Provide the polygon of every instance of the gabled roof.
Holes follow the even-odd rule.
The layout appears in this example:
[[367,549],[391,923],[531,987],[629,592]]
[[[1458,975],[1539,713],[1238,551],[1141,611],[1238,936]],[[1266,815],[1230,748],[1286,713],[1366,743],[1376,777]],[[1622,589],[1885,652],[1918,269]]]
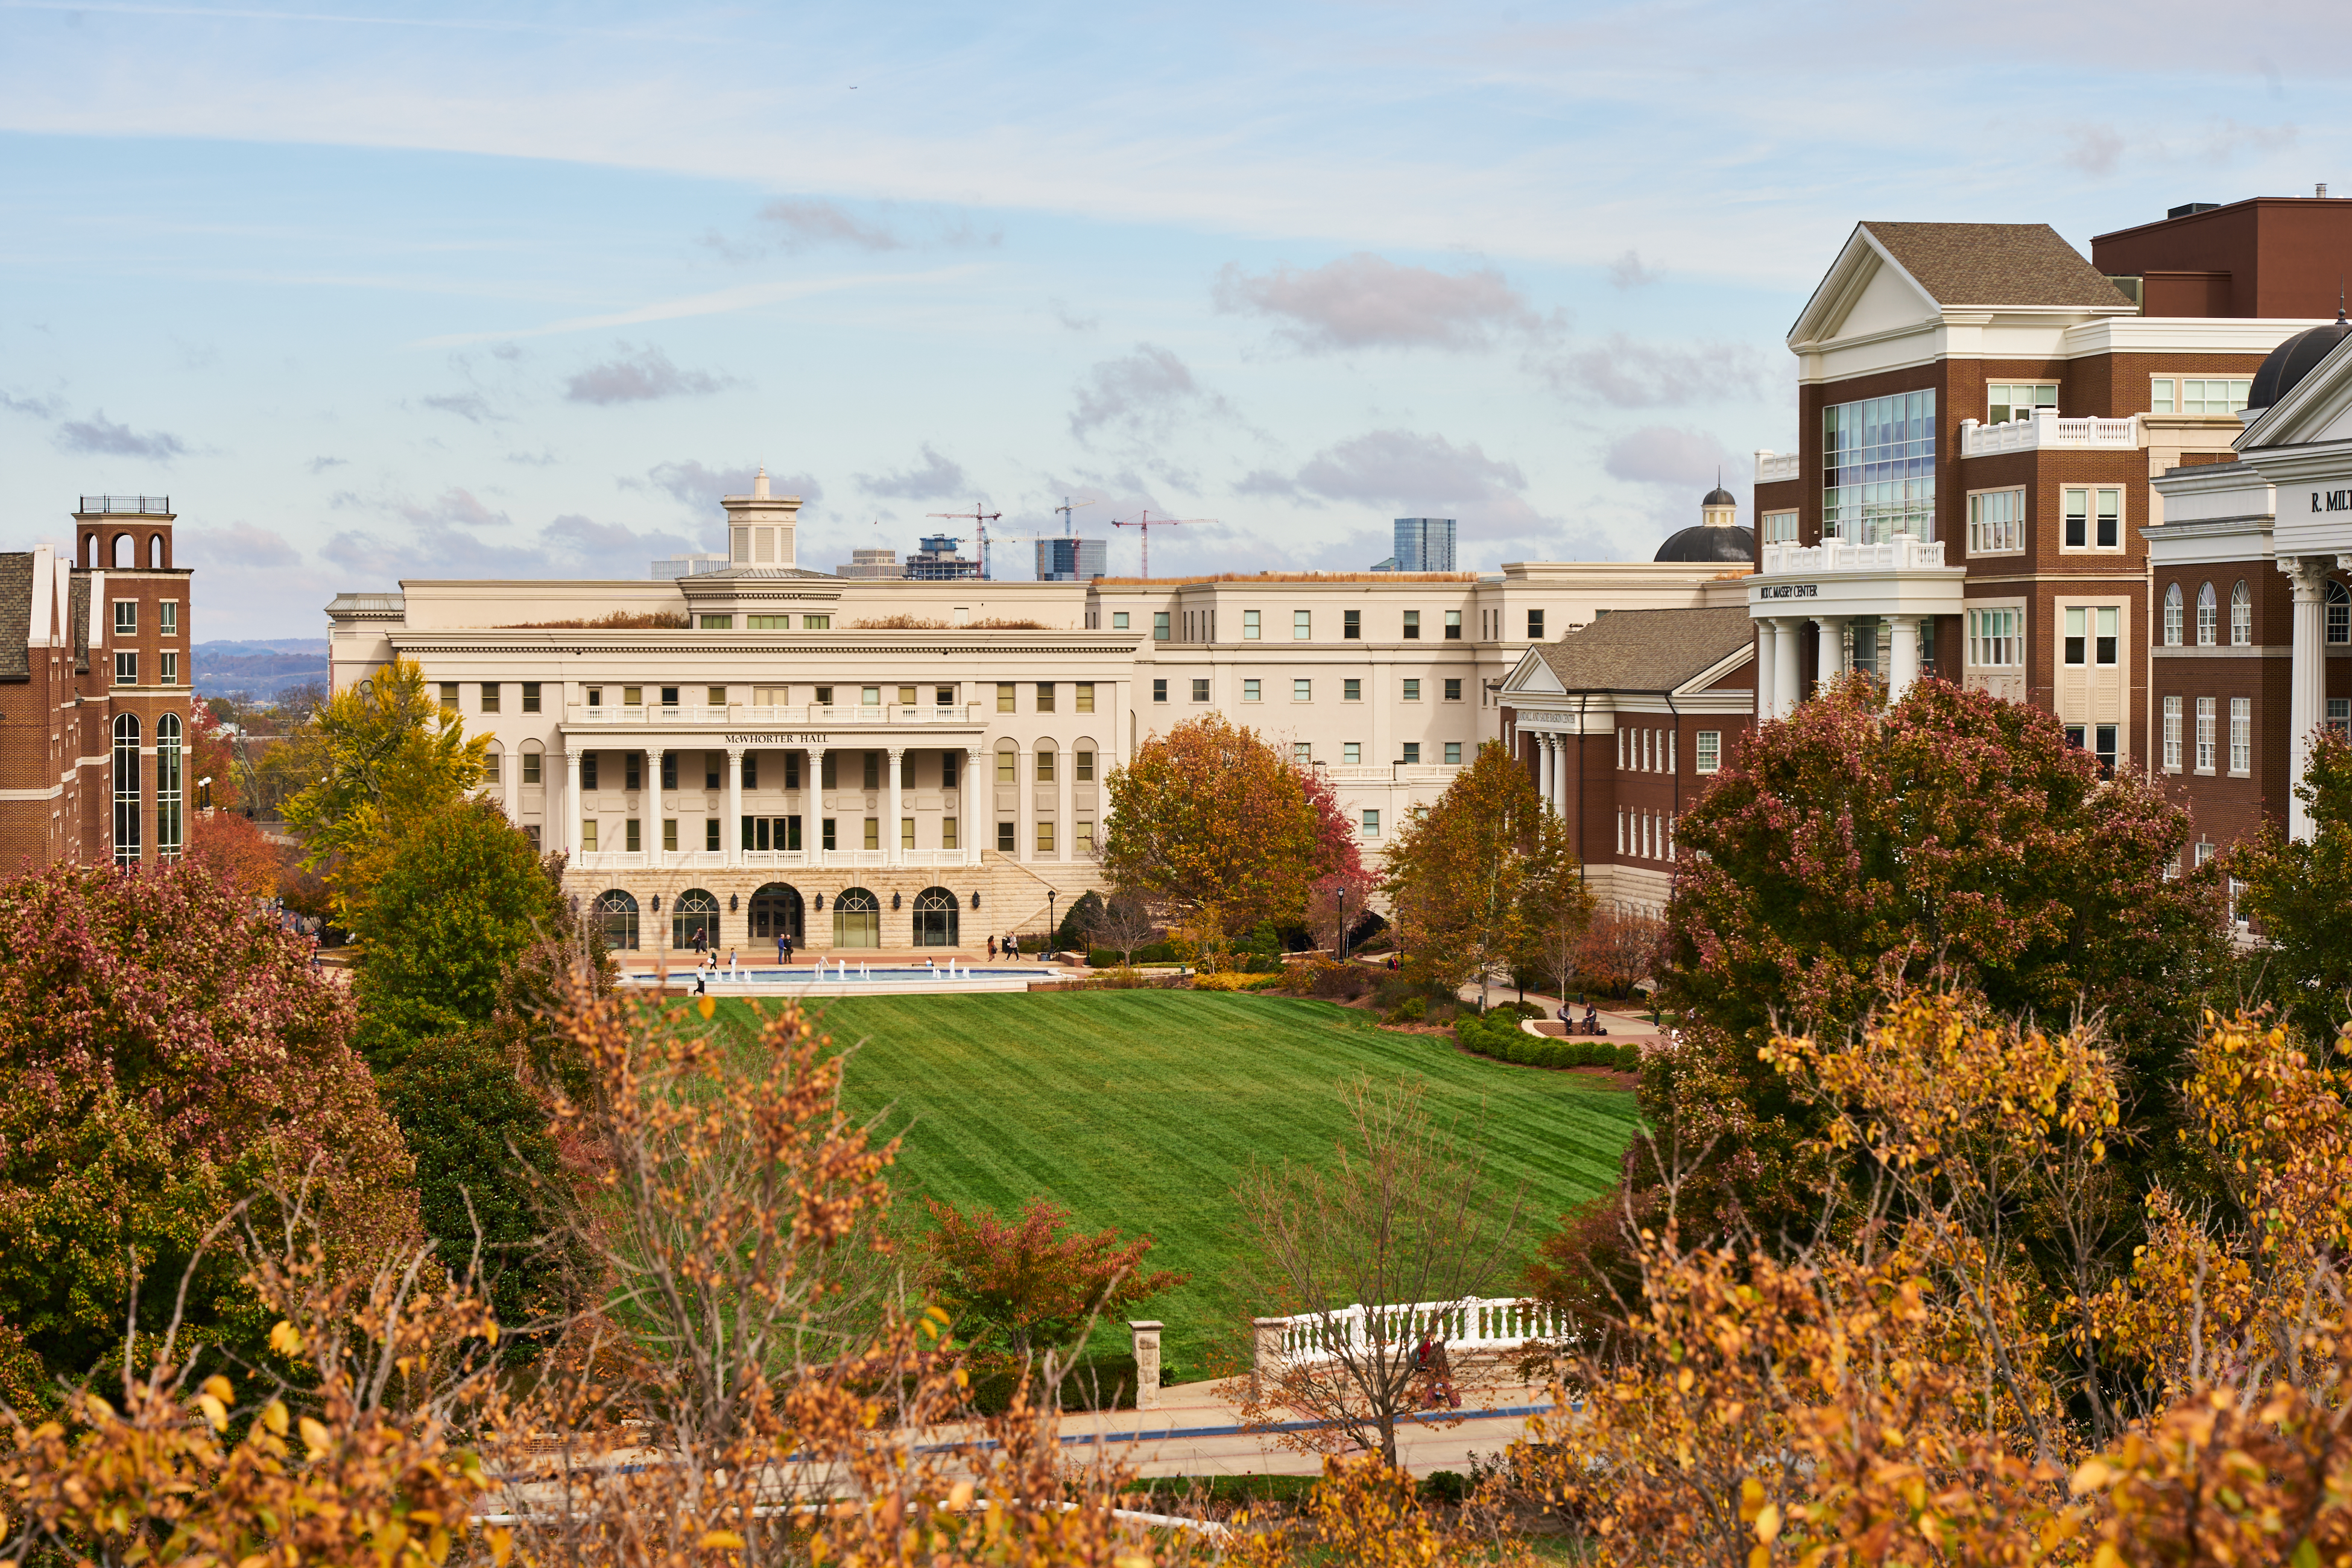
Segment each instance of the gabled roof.
[[2046,224],[1923,223],[1869,220],[1858,224],[1789,333],[1790,342],[1822,339],[1834,331],[1881,268],[1890,268],[1916,291],[1923,304],[1941,308],[2075,310],[2130,314],[2135,308],[2095,267]]
[[[1530,649],[1563,691],[1676,691],[1738,654],[1753,650],[1752,621],[1744,605],[1717,608],[1617,611],[1599,617],[1581,629]],[[1515,680],[1509,684],[1529,690],[1541,688]]]

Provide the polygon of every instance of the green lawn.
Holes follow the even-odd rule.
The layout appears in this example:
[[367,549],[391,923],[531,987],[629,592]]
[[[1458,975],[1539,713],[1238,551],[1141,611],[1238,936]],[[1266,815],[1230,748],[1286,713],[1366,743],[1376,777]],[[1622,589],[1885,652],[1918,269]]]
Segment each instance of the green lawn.
[[[1145,990],[835,1000],[825,1004],[825,1026],[839,1041],[861,1042],[846,1077],[846,1098],[859,1115],[888,1110],[888,1126],[906,1131],[899,1173],[908,1192],[1012,1214],[1033,1193],[1055,1196],[1086,1226],[1153,1235],[1155,1265],[1191,1271],[1193,1280],[1148,1309],[1167,1322],[1166,1354],[1177,1378],[1197,1378],[1213,1342],[1241,1348],[1230,1281],[1233,1184],[1251,1159],[1326,1161],[1345,1128],[1337,1084],[1358,1074],[1425,1080],[1435,1110],[1479,1123],[1494,1182],[1525,1197],[1529,1250],[1563,1210],[1611,1183],[1634,1123],[1633,1097],[1577,1078],[1459,1054],[1448,1038],[1380,1031],[1367,1014],[1323,1003],[1253,995]],[[720,1004],[748,1024],[746,1003]]]

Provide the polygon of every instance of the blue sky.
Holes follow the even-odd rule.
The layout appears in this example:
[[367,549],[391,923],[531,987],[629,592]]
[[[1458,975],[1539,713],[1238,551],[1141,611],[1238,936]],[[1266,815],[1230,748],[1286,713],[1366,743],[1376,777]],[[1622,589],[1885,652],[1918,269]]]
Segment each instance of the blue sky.
[[[79,492],[170,493],[179,510],[200,637],[315,636],[332,592],[433,575],[641,576],[654,555],[719,543],[717,498],[761,464],[806,495],[801,562],[827,570],[860,545],[910,549],[930,513],[987,504],[1011,536],[1055,531],[1066,494],[1087,533],[1142,510],[1209,521],[1155,533],[1154,570],[1368,566],[1398,515],[1457,515],[1467,561],[1642,558],[1695,510],[1719,462],[1745,506],[1751,450],[1794,441],[1787,325],[1857,217],[2051,222],[2078,246],[2181,202],[2351,187],[2337,10],[2298,0],[2226,12],[2178,3],[1969,12],[1921,5],[1373,5],[639,6],[0,3],[0,549],[66,537]],[[1129,529],[1113,537],[1114,569],[1136,565]]]

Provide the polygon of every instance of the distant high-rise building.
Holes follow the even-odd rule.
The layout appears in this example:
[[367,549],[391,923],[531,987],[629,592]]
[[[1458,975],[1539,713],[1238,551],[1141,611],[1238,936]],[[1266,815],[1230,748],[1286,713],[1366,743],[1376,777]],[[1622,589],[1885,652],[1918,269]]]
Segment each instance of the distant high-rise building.
[[1394,563],[1386,569],[1408,573],[1449,572],[1455,570],[1455,540],[1456,520],[1435,518],[1402,518],[1394,520]]
[[856,579],[885,579],[900,578],[907,574],[900,565],[895,552],[884,549],[855,549],[852,563],[835,568],[835,576]]
[[688,552],[654,561],[651,564],[651,578],[657,580],[671,580],[723,569],[729,565],[729,557],[724,552]]
[[922,538],[919,551],[908,556],[904,574],[909,579],[926,581],[976,579],[980,573],[980,562],[961,556],[960,540],[953,536],[933,535]]
[[1036,580],[1055,582],[1087,581],[1107,575],[1107,543],[1103,540],[1071,537],[1049,538],[1036,540]]

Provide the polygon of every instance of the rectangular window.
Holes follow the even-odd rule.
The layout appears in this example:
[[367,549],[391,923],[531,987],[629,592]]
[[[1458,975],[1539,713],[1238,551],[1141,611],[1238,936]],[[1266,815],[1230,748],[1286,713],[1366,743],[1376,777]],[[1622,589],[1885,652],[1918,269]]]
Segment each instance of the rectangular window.
[[643,688],[636,686],[625,686],[623,689],[622,705],[631,707],[641,707],[643,703]]
[[2022,666],[2023,611],[2020,608],[1968,611],[1968,660],[1972,667],[1999,668]]
[[1794,542],[1799,535],[1799,512],[1791,510],[1764,513],[1762,519],[1763,542]]
[[897,689],[897,705],[903,707],[914,707],[918,701],[918,691],[916,687],[901,685]]
[[1050,856],[1055,853],[1055,825],[1049,821],[1041,821],[1035,824],[1035,838],[1036,853],[1041,856]]
[[1421,761],[1421,746],[1418,742],[1402,742],[1401,763],[1407,765],[1418,765]]
[[2183,700],[2178,696],[2166,696],[2162,702],[2162,767],[2166,772],[2178,773],[2181,769],[2183,755]]
[[1311,640],[1311,611],[1302,610],[1294,611],[1294,640]]
[[759,752],[750,752],[742,757],[740,772],[742,787],[747,790],[756,790],[759,786]]
[[1713,774],[1720,770],[1721,737],[1719,731],[1699,731],[1695,735],[1695,771],[1700,774]]
[[1036,686],[1036,712],[1048,713],[1055,711],[1055,682],[1038,682]]
[[2352,699],[2331,699],[2326,700],[2325,724],[2327,729],[2339,736],[2352,736]]
[[589,687],[584,689],[586,705],[593,710],[602,709],[604,692],[602,687]]
[[[828,752],[823,756],[819,774],[819,790],[833,790],[838,788],[839,753]],[[747,768],[751,759],[748,755],[745,759]]]
[[2116,488],[2069,488],[2063,490],[2063,544],[2066,549],[2120,550],[2121,546],[2122,489]]
[[1378,809],[1364,809],[1361,814],[1361,830],[1366,837],[1379,837],[1381,831],[1381,815]]
[[583,848],[584,852],[594,852],[598,847],[598,822],[593,818],[582,821],[580,831]]
[[1016,836],[1017,825],[1011,821],[1000,821],[996,826],[997,849],[1000,854],[1013,854],[1017,852]]
[[960,836],[959,820],[957,816],[951,815],[941,817],[941,848],[955,849],[960,847]]
[[138,606],[136,600],[119,600],[114,602],[114,632],[117,637],[133,636],[137,634]]
[[501,686],[498,683],[482,683],[479,689],[480,700],[480,712],[487,714],[499,713],[501,710]]
[[1982,492],[1969,496],[1968,549],[1970,555],[2016,552],[2023,550],[2023,524],[2025,493],[2021,489]]
[[2232,697],[2230,708],[2230,773],[2243,776],[2251,772],[2252,705],[2250,698]]
[[599,773],[600,752],[590,751],[582,754],[580,767],[581,785],[583,790],[593,790],[599,788]]
[[1055,778],[1056,752],[1049,745],[1040,749],[1035,754],[1035,778],[1037,783],[1053,783]]
[[862,819],[862,847],[867,850],[877,850],[881,847],[879,818],[868,816]]
[[1254,609],[1243,611],[1243,640],[1259,640],[1261,637],[1261,612]]
[[835,850],[837,847],[837,819],[824,816],[820,823],[821,835],[820,838],[821,847],[828,851]]
[[2056,384],[1991,384],[1988,385],[1989,424],[2003,424],[2014,419],[2031,417],[2033,409],[2040,407],[2056,408],[2058,401]]
[[[1343,610],[1343,640],[1361,640],[1361,610]],[[1407,632],[1407,636],[1417,636],[1417,616],[1408,612],[1408,623],[1414,625],[1415,629]]]
[[900,820],[900,847],[904,850],[911,850],[916,848],[916,818],[903,816]]
[[1017,763],[1016,753],[1010,750],[1001,750],[995,752],[996,763],[996,782],[1003,785],[1012,785],[1017,784]]
[[[934,689],[934,700],[937,706],[943,708],[956,706],[956,688],[950,686],[940,686]],[[1081,690],[1087,693],[1088,702],[1091,698],[1091,687],[1082,687]],[[1081,710],[1091,710],[1089,706]]]
[[661,789],[673,791],[678,788],[678,758],[677,752],[666,752],[661,753],[660,763]]
[[2095,622],[2095,661],[2101,667],[2113,667],[2117,663],[2120,608],[2109,606],[2096,608]]
[[1166,679],[1155,679],[1152,683],[1152,700],[1157,703],[1164,703],[1169,700],[1168,690],[1168,682]]
[[1094,783],[1095,779],[1096,752],[1088,747],[1082,745],[1074,752],[1074,780],[1078,783]]
[[[745,629],[758,631],[789,631],[792,626],[792,617],[788,615],[746,615],[745,619]],[[730,618],[726,616],[706,616],[703,623],[707,626],[714,620],[724,626]]]
[[1448,678],[1444,680],[1443,689],[1444,700],[1451,701],[1460,701],[1463,696],[1463,683],[1461,678]]
[[1527,636],[1528,640],[1535,641],[1541,640],[1545,635],[1545,612],[1540,609],[1531,609],[1527,612]]
[[706,852],[716,853],[721,850],[720,818],[705,818],[704,848]]
[[[2200,415],[2234,415],[2246,406],[2251,386],[2251,378],[2183,378],[2179,380],[2179,399],[2177,410],[2158,408],[2153,411]],[[2157,386],[2168,386],[2168,378],[2158,378]]]
[[1342,692],[1343,701],[1360,701],[1362,693],[1362,683],[1360,679],[1343,679]]
[[878,707],[881,703],[881,688],[875,686],[860,687],[860,705],[868,708]]
[[[817,686],[813,689],[813,704],[823,709],[834,707],[834,688],[830,686]],[[776,705],[782,706],[789,693],[789,688],[777,688],[772,689],[779,693]]]
[[868,792],[879,789],[882,784],[881,775],[882,752],[868,750],[861,752],[861,787]]
[[1087,858],[1093,855],[1095,847],[1095,823],[1090,819],[1080,818],[1074,825],[1074,850],[1079,858]]
[[625,834],[624,850],[633,853],[641,852],[641,826],[639,818],[628,818],[624,821]]
[[1405,679],[1402,683],[1402,700],[1409,702],[1418,702],[1421,699],[1421,681],[1417,679]]
[[1257,679],[1244,679],[1242,682],[1242,700],[1245,703],[1255,703],[1261,701],[1261,681]]
[[158,684],[165,686],[177,685],[177,652],[168,650],[159,653],[159,670]]
[[444,712],[457,712],[460,709],[459,684],[453,681],[437,682],[438,704]]
[[522,682],[521,687],[521,710],[529,714],[541,711],[541,686],[537,682]]
[[521,782],[526,784],[539,784],[542,783],[542,753],[533,751],[527,751],[522,753],[522,766]]
[[125,650],[115,653],[115,685],[136,685],[138,681],[138,656],[135,651]]
[[1361,742],[1350,741],[1342,743],[1342,761],[1344,765],[1359,765],[1361,762]]
[[1419,640],[1421,632],[1420,611],[1404,611],[1402,617],[1402,637],[1406,640]]
[[941,753],[940,761],[941,788],[946,789],[954,789],[958,787],[961,753],[950,751]]
[[1462,759],[1462,743],[1458,742],[1445,742],[1444,745],[1444,762],[1449,765],[1460,765]]
[[625,791],[635,792],[641,789],[642,754],[634,751],[624,753],[624,787]]
[[1017,710],[1016,696],[1017,687],[1013,682],[998,682],[996,686],[996,710],[1002,713],[1010,713]]
[[1307,742],[1295,742],[1294,746],[1294,760],[1302,765],[1311,763],[1312,754],[1311,743]]
[[1095,684],[1091,682],[1080,682],[1074,685],[1074,711],[1087,713],[1095,712]]
[[734,618],[730,614],[700,614],[697,619],[699,629],[711,629],[723,630],[733,629]]
[[159,634],[169,637],[178,633],[178,601],[163,600],[159,603]]
[[499,752],[493,751],[487,753],[484,758],[484,781],[494,784],[501,781],[501,757]]
[[2210,697],[2196,698],[2195,772],[2210,775],[2216,771],[2218,700]]
[[1204,703],[1210,700],[1210,680],[1205,678],[1197,678],[1191,680],[1191,700],[1197,703]]
[[2070,667],[2084,666],[2087,661],[2087,639],[2088,612],[2084,607],[2076,606],[2063,609],[2063,663]]
[[2151,384],[2151,412],[2164,414],[2176,412],[2175,379],[2170,377],[2154,377]]
[[1114,611],[1112,616],[1113,630],[1129,630],[1129,611]]
[[1153,616],[1153,640],[1164,642],[1171,640],[1171,616],[1169,612],[1154,612]]
[[1827,406],[1823,411],[1823,535],[1855,542],[1882,543],[1898,531],[1932,541],[1934,525],[1937,394],[1931,389]]
[[832,617],[829,613],[823,615],[804,615],[802,621],[803,630],[830,630]]
[[1294,679],[1293,699],[1295,702],[1310,702],[1312,699],[1312,679]]
[[1444,636],[1447,640],[1461,640],[1463,634],[1462,612],[1455,610],[1445,612]]

